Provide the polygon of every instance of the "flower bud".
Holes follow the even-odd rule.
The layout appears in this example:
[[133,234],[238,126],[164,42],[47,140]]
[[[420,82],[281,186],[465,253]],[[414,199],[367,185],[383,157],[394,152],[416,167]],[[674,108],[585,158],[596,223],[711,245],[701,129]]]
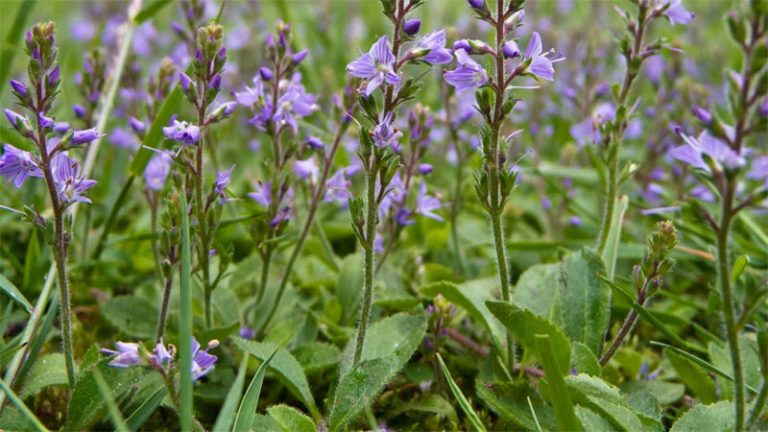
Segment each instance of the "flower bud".
[[300,51],[293,55],[292,60],[294,66],[297,66],[307,57],[308,53],[308,49],[304,49]]
[[421,26],[421,20],[416,18],[412,19],[407,19],[403,27],[403,30],[407,35],[412,36],[416,35],[419,31]]
[[262,80],[265,81],[270,81],[273,77],[273,73],[269,68],[265,67],[261,67],[259,70],[259,74]]
[[73,133],[71,141],[73,145],[78,145],[85,144],[91,142],[95,140],[100,136],[98,131],[95,127],[91,129],[89,129],[78,131],[76,131]]
[[78,118],[81,119],[85,117],[86,111],[84,107],[81,105],[77,104],[72,107],[74,115]]
[[485,4],[484,0],[468,0],[469,5],[474,9],[479,10],[485,9],[484,8]]
[[709,111],[699,106],[694,104],[692,107],[692,111],[695,116],[704,124],[709,124],[712,120],[712,116]]
[[10,84],[12,88],[18,95],[22,97],[22,98],[27,96],[28,92],[27,86],[21,82],[16,80],[10,80]]
[[454,42],[453,46],[453,50],[455,50],[464,49],[467,53],[471,53],[472,52],[472,48],[467,39],[461,39]]
[[520,50],[516,42],[511,40],[506,42],[503,46],[503,54],[505,58],[510,59],[515,58],[520,56],[521,54]]
[[423,163],[418,165],[418,170],[422,175],[426,175],[432,172],[433,171],[433,167],[431,164]]

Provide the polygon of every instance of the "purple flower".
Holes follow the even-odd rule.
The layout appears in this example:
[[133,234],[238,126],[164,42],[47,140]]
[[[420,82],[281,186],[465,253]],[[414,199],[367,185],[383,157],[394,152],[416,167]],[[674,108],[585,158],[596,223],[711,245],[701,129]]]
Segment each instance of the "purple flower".
[[209,88],[211,88],[215,90],[219,90],[221,86],[222,80],[222,78],[220,74],[216,74],[211,80],[209,84]]
[[269,68],[265,67],[260,67],[259,72],[260,78],[264,81],[270,81],[273,77],[273,73]]
[[433,171],[433,167],[431,164],[423,163],[418,165],[418,170],[422,175],[426,175],[432,172]]
[[7,178],[16,188],[20,188],[28,176],[37,177],[42,177],[42,173],[36,163],[33,155],[29,152],[21,150],[9,144],[4,144],[4,152],[0,158],[0,176]]
[[319,175],[319,169],[313,157],[311,157],[305,160],[296,160],[293,165],[294,171],[297,176],[303,180],[309,180],[311,184],[316,182]]
[[417,196],[416,213],[435,220],[442,221],[442,217],[434,213],[433,211],[443,207],[438,198],[427,195],[427,190],[426,183],[422,182],[419,188],[419,192]]
[[304,49],[300,51],[293,55],[292,59],[293,65],[297,66],[307,57],[308,53],[309,53],[307,49]]
[[253,339],[255,336],[255,332],[249,327],[244,325],[240,328],[239,332],[239,336],[244,339],[249,340]]
[[165,185],[168,176],[170,172],[173,160],[171,156],[168,152],[157,152],[150,160],[144,172],[144,178],[148,189],[157,191],[162,189]]
[[503,48],[503,54],[505,58],[510,59],[515,58],[520,56],[521,54],[520,50],[516,42],[511,40],[504,43]]
[[318,109],[318,105],[316,103],[317,97],[306,92],[304,88],[300,83],[301,75],[295,74],[291,81],[287,90],[277,101],[276,108],[272,120],[280,127],[287,125],[291,127],[294,133],[298,133],[298,125],[297,120],[310,115]]
[[254,87],[245,86],[245,90],[241,92],[234,92],[235,99],[239,104],[250,107],[257,103],[261,99],[265,97],[263,82],[260,77],[256,76],[253,80]]
[[83,118],[86,114],[86,109],[81,105],[77,104],[72,107],[74,115],[78,118]]
[[469,5],[473,8],[478,10],[482,10],[484,7],[484,0],[468,0]]
[[534,32],[526,49],[525,56],[526,59],[530,59],[531,63],[525,71],[546,80],[553,81],[554,79],[554,69],[552,65],[553,62],[547,57],[552,51],[543,52],[542,44],[540,36],[538,32]]
[[248,193],[248,196],[266,208],[270,206],[272,201],[271,196],[271,182],[263,182],[259,181],[257,185],[256,191]]
[[455,41],[453,45],[453,50],[455,51],[461,49],[465,50],[467,53],[471,53],[472,49],[467,39],[461,39],[456,41]]
[[276,215],[271,222],[271,227],[276,227],[284,221],[290,220],[293,214],[291,206],[284,206],[278,210]]
[[684,25],[689,23],[696,16],[687,10],[682,4],[682,0],[669,0],[667,8],[664,13],[672,25],[679,23]]
[[129,121],[130,126],[133,131],[138,134],[143,132],[147,129],[145,123],[139,120],[134,117],[131,117]]
[[118,350],[112,350],[104,348],[100,349],[102,353],[115,356],[109,363],[110,366],[124,368],[131,366],[140,364],[141,360],[139,354],[139,345],[136,343],[127,343],[119,341],[115,344],[117,349]]
[[709,124],[712,120],[712,116],[709,111],[699,106],[694,104],[691,109],[694,115],[704,124]]
[[581,218],[577,216],[571,216],[569,220],[570,225],[576,227],[583,225],[581,224],[583,223]]
[[200,130],[198,126],[185,122],[174,120],[172,126],[163,127],[163,134],[169,139],[179,142],[183,145],[194,145],[200,140]]
[[486,71],[468,55],[466,50],[462,49],[458,49],[454,53],[459,64],[459,67],[453,70],[447,71],[444,74],[445,81],[449,84],[455,87],[457,92],[476,88],[485,85],[488,81],[488,76]]
[[322,141],[318,138],[313,136],[308,136],[306,140],[306,144],[313,149],[317,150],[321,150],[324,149],[324,145]]
[[445,48],[446,42],[446,29],[433,32],[424,36],[416,45],[417,49],[429,49],[429,53],[419,59],[434,65],[439,64],[449,64],[453,59],[451,51]]
[[367,79],[368,83],[363,93],[367,97],[371,95],[376,88],[386,81],[388,84],[395,85],[400,82],[400,78],[394,71],[393,66],[395,62],[395,58],[388,45],[388,40],[386,35],[380,38],[371,48],[369,52],[347,65],[346,69],[349,74],[355,77]]
[[10,84],[12,88],[16,93],[22,97],[26,97],[28,91],[27,86],[23,83],[19,81],[15,80],[10,80]]
[[56,154],[51,162],[53,178],[60,200],[65,203],[79,202],[88,203],[92,203],[91,200],[83,195],[86,191],[95,185],[96,181],[82,178],[79,163],[75,160],[68,157],[66,152]]
[[398,139],[402,136],[402,132],[393,127],[392,123],[392,113],[390,112],[385,115],[383,120],[373,129],[373,137],[375,145],[380,148],[391,146],[396,153],[399,148]]
[[217,172],[215,181],[214,186],[214,193],[221,198],[222,205],[226,199],[225,194],[225,190],[231,182],[231,175],[233,170],[235,166],[233,165],[228,169]]
[[696,168],[711,172],[710,166],[705,159],[705,156],[719,166],[721,165],[728,169],[734,169],[742,166],[746,164],[744,157],[737,153],[724,142],[710,135],[707,131],[704,131],[696,138],[689,137],[683,134],[686,144],[675,148],[670,152],[670,156]]
[[138,147],[138,143],[134,134],[122,128],[116,127],[110,135],[109,139],[112,144],[118,147],[128,149],[134,149]]
[[41,113],[38,113],[38,119],[41,126],[46,129],[49,129],[53,127],[55,122],[52,118],[46,116]]
[[407,35],[412,36],[416,35],[419,31],[421,26],[421,20],[415,18],[406,20],[403,26],[403,30]]
[[375,253],[379,254],[383,253],[384,250],[383,246],[384,244],[384,240],[382,236],[377,233],[374,239],[374,249]]
[[352,198],[352,196],[349,189],[351,182],[345,178],[345,174],[344,169],[340,169],[327,181],[326,188],[326,192],[324,201],[329,202],[335,201],[341,203],[346,203],[346,201]]
[[161,340],[156,345],[151,354],[148,358],[150,365],[162,372],[166,372],[168,368],[173,360],[173,354],[169,351]]
[[29,121],[28,121],[27,117],[6,108],[4,111],[5,116],[14,128],[18,130],[26,129],[30,129]]
[[189,92],[191,87],[193,84],[192,80],[187,74],[183,72],[179,72],[179,82],[181,85],[183,90],[187,93]]
[[402,226],[406,226],[414,224],[415,222],[411,217],[412,213],[409,209],[405,207],[400,207],[397,211],[395,215],[395,220],[398,225]]
[[192,379],[195,381],[212,371],[217,360],[217,356],[208,353],[208,350],[218,346],[218,341],[214,340],[209,342],[205,350],[200,350],[200,344],[193,336],[192,345],[192,355],[193,359],[192,370]]
[[747,174],[747,178],[760,181],[761,179],[764,187],[768,188],[768,154],[763,156],[758,156],[753,159],[751,169]]
[[71,143],[74,145],[79,145],[89,143],[99,138],[100,134],[96,128],[93,128],[74,132],[71,139]]
[[69,123],[65,122],[55,122],[53,126],[53,131],[58,133],[63,134],[69,131],[70,127]]

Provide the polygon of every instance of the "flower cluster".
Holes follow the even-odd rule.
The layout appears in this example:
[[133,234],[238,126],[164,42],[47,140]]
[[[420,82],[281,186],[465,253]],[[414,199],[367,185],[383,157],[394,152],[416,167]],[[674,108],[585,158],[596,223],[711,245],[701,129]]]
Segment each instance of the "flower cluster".
[[[151,352],[138,343],[117,341],[115,350],[105,348],[101,349],[102,353],[112,356],[109,366],[124,368],[135,366],[148,366],[158,371],[166,377],[173,373],[175,366],[176,347],[170,344],[166,346],[162,341],[158,342]],[[199,343],[193,336],[191,345],[192,367],[192,378],[195,382],[213,370],[218,359],[216,355],[210,354],[209,350],[218,347],[219,341],[214,339],[208,342],[204,350]]]

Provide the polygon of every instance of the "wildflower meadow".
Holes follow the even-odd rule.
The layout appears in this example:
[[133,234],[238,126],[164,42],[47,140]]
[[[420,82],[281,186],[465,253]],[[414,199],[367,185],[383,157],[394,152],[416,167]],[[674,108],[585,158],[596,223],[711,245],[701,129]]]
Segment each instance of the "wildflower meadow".
[[766,431],[768,423],[768,0],[1,0],[0,11],[0,430],[15,431],[529,431]]

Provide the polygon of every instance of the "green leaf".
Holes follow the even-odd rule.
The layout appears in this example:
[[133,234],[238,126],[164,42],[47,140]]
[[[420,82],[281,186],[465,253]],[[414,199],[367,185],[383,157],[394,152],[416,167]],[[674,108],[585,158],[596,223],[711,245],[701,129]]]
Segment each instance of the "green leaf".
[[627,195],[624,195],[616,199],[615,209],[610,224],[609,229],[604,248],[601,258],[605,266],[607,276],[610,280],[614,279],[616,265],[624,216],[629,204],[629,199]]
[[0,389],[6,394],[9,399],[17,408],[23,417],[33,426],[35,431],[48,431],[48,430],[29,408],[24,403],[6,384],[1,378],[0,380]]
[[263,361],[264,361],[276,352],[269,366],[270,370],[274,372],[279,380],[307,407],[313,417],[319,417],[319,411],[318,411],[310,388],[302,367],[300,363],[285,348],[280,348],[274,344],[249,341],[239,338],[233,338],[234,342],[241,350],[250,354]]
[[317,428],[313,421],[308,417],[294,408],[287,405],[280,404],[267,408],[267,411],[272,418],[277,421],[285,432],[316,432]]
[[591,409],[603,415],[621,430],[639,431],[645,428],[641,419],[624,399],[619,389],[598,378],[582,374],[566,377],[565,381],[574,396],[574,401]]
[[733,430],[735,423],[733,403],[728,401],[723,401],[708,405],[698,405],[688,411],[676,421],[669,432],[689,432],[712,431],[728,431]]
[[555,353],[555,348],[550,334],[534,334],[533,336],[536,347],[542,362],[546,377],[544,381],[547,385],[557,424],[559,429],[563,430],[574,431],[583,430],[582,426],[575,415],[573,403],[563,378],[562,369],[562,364]]
[[555,314],[554,310],[558,302],[559,292],[557,288],[559,283],[560,267],[560,263],[553,263],[549,264],[540,264],[534,265],[525,270],[520,277],[515,287],[513,295],[513,302],[522,308],[527,309],[540,316],[555,319],[559,318],[559,314]]
[[142,147],[138,150],[133,159],[130,166],[130,172],[132,176],[141,176],[143,173],[153,153],[153,151],[143,146],[158,148],[163,140],[162,128],[167,125],[173,115],[178,113],[180,105],[183,100],[183,92],[179,84],[166,98],[150,127],[142,142]]
[[[394,356],[399,364],[398,370],[406,363],[422,341],[426,330],[427,320],[425,312],[421,311],[417,314],[399,313],[386,318],[375,323],[369,328],[366,338],[367,343],[364,345],[361,360],[369,360]],[[346,346],[341,358],[340,371],[342,377],[350,371],[357,339],[353,338]]]
[[36,394],[42,389],[52,385],[68,385],[68,379],[65,366],[65,359],[63,353],[52,353],[44,356],[34,363],[21,390],[20,395],[23,399]]
[[230,387],[224,402],[219,411],[216,421],[212,430],[215,431],[228,431],[231,427],[236,414],[245,384],[245,380],[248,364],[249,356],[244,356],[242,360],[236,377]]
[[598,276],[604,269],[601,260],[595,255],[585,251],[575,254],[569,254],[562,263],[560,282],[564,331],[572,340],[583,343],[589,347],[595,355],[599,354],[602,348],[605,333],[609,324],[610,312],[610,289],[602,284]]
[[293,354],[297,360],[303,367],[305,372],[308,374],[320,372],[333,366],[339,362],[340,352],[336,346],[325,342],[314,342],[300,346],[294,350]]
[[604,432],[617,430],[610,422],[601,415],[590,409],[582,406],[575,406],[575,412],[576,416],[583,426],[586,431],[599,431]]
[[143,297],[131,296],[120,296],[114,298],[105,304],[101,306],[101,314],[112,325],[124,333],[130,336],[141,339],[149,339],[155,337],[157,316],[155,304]]
[[353,339],[346,347],[342,359],[340,380],[336,390],[329,417],[329,427],[331,431],[337,431],[356,418],[365,407],[371,403],[384,387],[406,364],[421,342],[426,330],[427,321],[425,313],[421,310],[418,315],[399,313],[376,323],[368,330],[367,340],[376,343],[368,343],[364,346],[361,363],[351,366],[356,341]]
[[134,18],[134,22],[137,26],[141,24],[146,21],[159,12],[166,6],[171,3],[171,0],[158,0],[143,8]]
[[139,368],[115,368],[108,365],[109,359],[102,359],[89,370],[82,374],[73,391],[69,404],[67,416],[66,430],[87,430],[104,415],[106,408],[105,402],[92,371],[98,369],[115,398],[119,398],[139,382],[141,376],[147,372]]
[[32,313],[33,307],[16,286],[9,281],[6,277],[0,274],[0,289],[7,294],[10,298],[18,303],[23,306],[27,313]]
[[599,377],[602,373],[602,369],[599,365],[598,360],[594,353],[585,345],[579,342],[573,342],[571,345],[571,367],[578,371],[576,372]]
[[550,335],[552,343],[552,353],[554,360],[553,365],[557,365],[557,369],[562,376],[568,372],[570,363],[570,343],[566,337],[559,328],[544,318],[533,314],[532,312],[504,302],[485,302],[491,313],[495,315],[519,343],[535,353],[539,353],[535,335]]
[[479,398],[493,411],[506,421],[529,430],[536,430],[536,422],[531,413],[527,398],[531,398],[531,403],[542,425],[545,430],[556,430],[556,421],[551,407],[545,403],[539,394],[525,382],[484,382],[477,380],[475,386],[475,390]]
[[165,385],[161,385],[126,419],[126,423],[131,431],[138,431],[140,427],[144,424],[157,409],[167,395],[167,389]]
[[695,363],[689,359],[678,354],[672,350],[666,350],[666,355],[681,380],[701,402],[705,404],[712,403],[717,401],[717,392],[715,383],[700,365]]
[[97,385],[99,391],[106,405],[116,431],[121,432],[128,432],[129,429],[113,397],[111,389],[100,372],[98,368],[92,370],[93,377]]
[[362,293],[361,287],[363,286],[363,264],[361,254],[354,253],[347,256],[342,260],[341,267],[336,285],[336,294],[342,309],[342,316],[341,323],[346,323],[353,319],[359,306]]
[[477,431],[486,431],[485,427],[476,412],[453,379],[440,354],[436,354],[441,368],[451,391],[470,422]]
[[239,406],[234,423],[233,431],[250,431],[252,426],[260,395],[263,380],[270,363],[278,352],[280,350],[275,348],[269,356],[265,358],[257,370]]
[[498,289],[498,282],[496,278],[488,278],[473,281],[458,285],[446,281],[436,282],[419,289],[421,294],[433,298],[439,294],[455,305],[465,310],[468,314],[486,327],[490,333],[494,345],[498,352],[505,352],[502,348],[502,341],[505,337],[503,327],[488,309],[485,302],[489,300],[496,300],[491,291]]

